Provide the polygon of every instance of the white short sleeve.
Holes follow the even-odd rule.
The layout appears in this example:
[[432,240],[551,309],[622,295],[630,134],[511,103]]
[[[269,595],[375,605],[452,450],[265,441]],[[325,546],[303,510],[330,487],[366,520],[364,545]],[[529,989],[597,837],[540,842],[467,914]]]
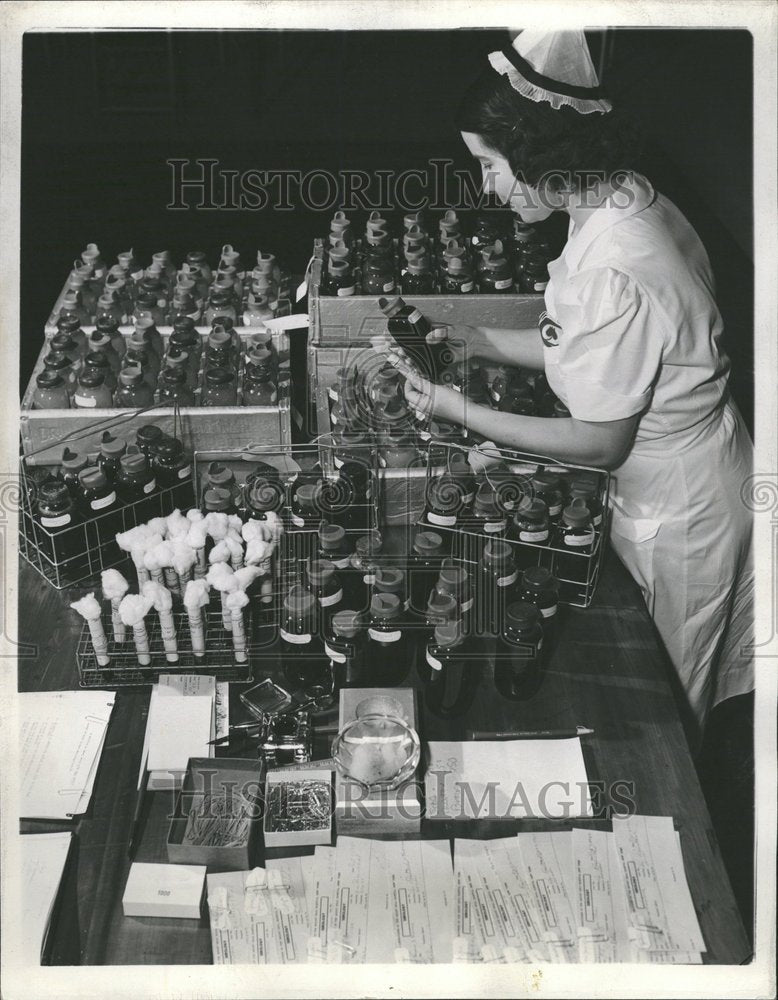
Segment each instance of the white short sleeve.
[[551,317],[557,329],[554,344],[544,337],[546,359],[555,377],[549,382],[557,381],[572,417],[595,422],[621,419],[640,413],[649,404],[662,361],[663,340],[649,305],[634,281],[620,271],[607,267],[581,272],[569,279],[563,295],[555,297],[555,316]]

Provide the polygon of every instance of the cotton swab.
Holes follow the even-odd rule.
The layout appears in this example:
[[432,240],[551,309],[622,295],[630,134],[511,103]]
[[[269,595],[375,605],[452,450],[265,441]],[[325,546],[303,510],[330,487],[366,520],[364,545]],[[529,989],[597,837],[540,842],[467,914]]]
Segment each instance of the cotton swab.
[[226,562],[220,561],[212,564],[209,570],[207,579],[210,584],[221,593],[222,613],[223,625],[226,631],[232,631],[232,621],[230,612],[226,605],[226,596],[237,587],[232,568]]
[[179,589],[182,593],[185,586],[192,576],[192,569],[197,560],[197,552],[190,546],[186,540],[188,536],[188,529],[187,535],[174,538],[172,544],[172,561],[173,567],[178,577]]
[[198,579],[188,581],[184,593],[183,600],[187,613],[194,657],[200,658],[205,655],[205,638],[202,613],[202,608],[209,603],[209,585],[206,579]]
[[149,581],[144,585],[142,593],[144,597],[150,600],[159,617],[160,626],[166,658],[169,663],[176,663],[179,659],[174,619],[172,611],[172,595],[169,590],[153,581]]
[[110,662],[110,658],[107,654],[108,644],[101,620],[101,610],[100,605],[92,592],[70,605],[72,609],[82,615],[87,622],[98,666],[107,666]]
[[189,531],[186,537],[187,544],[196,552],[196,563],[194,569],[194,575],[195,579],[201,579],[205,577],[207,573],[208,567],[205,550],[207,538],[207,533],[204,521],[195,521],[191,523]]
[[247,594],[241,590],[236,590],[226,595],[226,605],[229,610],[231,617],[234,657],[237,663],[247,663],[246,642],[243,614],[243,608],[250,602]]
[[111,602],[113,635],[115,644],[123,644],[126,640],[126,633],[125,626],[119,615],[119,606],[122,598],[129,589],[129,584],[125,577],[116,569],[110,568],[102,571],[101,577],[104,598]]
[[145,616],[152,606],[152,602],[145,596],[127,594],[121,601],[119,610],[123,623],[132,628],[139,663],[144,666],[149,665],[151,661],[148,636],[144,621]]

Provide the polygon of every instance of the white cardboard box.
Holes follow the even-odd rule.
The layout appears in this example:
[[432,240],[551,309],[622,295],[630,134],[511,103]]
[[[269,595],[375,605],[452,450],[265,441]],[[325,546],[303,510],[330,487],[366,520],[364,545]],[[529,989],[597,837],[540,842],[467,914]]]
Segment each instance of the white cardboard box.
[[135,861],[131,867],[122,901],[124,916],[170,917],[200,919],[205,883],[206,867],[173,864],[140,863]]
[[[319,845],[330,845],[332,841],[332,771],[320,769],[303,769],[287,770],[280,769],[267,771],[266,782],[264,831],[264,843],[266,848]],[[306,780],[316,781],[327,785],[327,821],[314,829],[277,831],[270,828],[269,806],[272,785],[305,781]]]

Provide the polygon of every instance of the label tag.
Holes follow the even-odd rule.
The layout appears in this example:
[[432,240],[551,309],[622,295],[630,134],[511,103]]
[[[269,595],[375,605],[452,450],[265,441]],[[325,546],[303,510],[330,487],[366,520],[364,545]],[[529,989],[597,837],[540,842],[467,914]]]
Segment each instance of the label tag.
[[557,604],[546,608],[541,608],[541,614],[543,618],[550,618],[555,616],[557,612]]
[[497,533],[505,530],[507,521],[503,520],[498,522],[486,522],[483,529],[486,533]]
[[191,476],[191,466],[186,466],[178,471],[177,475],[179,479],[183,480]]
[[503,290],[512,287],[513,282],[512,279],[501,279],[494,282],[494,287],[499,290]]
[[518,571],[514,571],[514,572],[504,577],[498,578],[496,582],[498,587],[504,587],[508,586],[512,584],[516,581],[518,575]]
[[426,661],[434,670],[438,671],[442,670],[442,663],[438,659],[434,657],[430,654],[429,649],[426,652]]
[[548,512],[550,516],[556,516],[560,514],[562,510],[562,504],[555,504],[553,505],[549,505]]
[[339,395],[338,391],[335,387],[331,386],[327,390],[329,398],[336,402],[339,400]]
[[375,573],[370,573],[363,576],[363,581],[366,585],[371,586],[375,583]]
[[64,514],[56,517],[47,517],[41,516],[40,520],[42,525],[47,528],[59,527],[71,523],[71,514]]
[[146,494],[151,493],[156,487],[156,481],[157,480],[153,479],[143,486],[143,492]]
[[346,663],[346,655],[334,649],[325,641],[324,646],[325,653],[328,655],[333,662],[342,663]]
[[305,527],[305,520],[298,515],[291,513],[290,517],[293,524],[298,527]]
[[534,282],[534,291],[539,292],[544,291],[549,283],[546,280],[541,282]]
[[342,588],[335,593],[328,596],[320,597],[319,602],[321,607],[328,607],[338,603],[342,600],[343,594]]
[[298,303],[304,298],[308,291],[308,281],[307,276],[298,286],[296,290],[295,297],[295,302]]
[[333,456],[333,460],[336,468],[340,468],[344,465],[344,461],[336,456]]
[[461,293],[468,293],[473,291],[474,286],[474,282],[470,281],[462,284],[460,288]]
[[382,632],[372,628],[368,628],[368,635],[376,641],[383,643],[392,643],[400,640],[403,633],[399,630],[388,632]]
[[90,502],[90,506],[94,510],[102,509],[114,503],[116,499],[116,493],[113,491],[105,497],[94,500]]
[[455,515],[438,515],[430,511],[427,515],[427,519],[430,523],[441,526],[451,527],[456,525],[457,519]]
[[394,291],[395,285],[394,280],[389,282],[385,283],[383,287],[383,291],[388,293]]
[[422,314],[418,308],[414,308],[412,312],[408,315],[407,319],[408,323],[413,324],[418,323],[422,318]]
[[564,539],[564,545],[572,547],[582,547],[594,543],[594,532],[592,530],[580,535],[567,535]]
[[471,597],[460,605],[460,611],[463,613],[469,611],[472,607],[474,603],[474,598]]
[[549,532],[547,528],[546,530],[536,531],[519,531],[519,537],[520,541],[536,543],[547,541],[549,537]]
[[311,634],[304,634],[300,635],[289,633],[282,628],[279,628],[279,633],[282,639],[293,644],[307,644],[311,642],[312,636]]
[[347,288],[341,288],[337,290],[337,296],[340,297],[352,296],[355,292],[355,286],[351,286]]
[[92,397],[85,397],[75,393],[73,399],[77,406],[88,408],[96,408],[97,404],[96,398]]

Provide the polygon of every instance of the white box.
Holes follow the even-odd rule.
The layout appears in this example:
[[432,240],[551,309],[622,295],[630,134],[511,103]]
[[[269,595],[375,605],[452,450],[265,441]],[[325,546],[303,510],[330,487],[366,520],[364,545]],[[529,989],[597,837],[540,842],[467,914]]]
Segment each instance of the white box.
[[[264,843],[266,848],[320,845],[330,845],[332,841],[332,770],[312,769],[274,770],[268,771],[266,778],[264,827],[263,826]],[[301,782],[306,780],[326,784],[327,788],[327,820],[313,829],[290,830],[280,831],[270,828],[270,807],[271,787],[275,784],[280,784]]]
[[122,901],[124,916],[170,917],[200,919],[205,885],[206,866],[145,863],[134,862],[131,867]]

